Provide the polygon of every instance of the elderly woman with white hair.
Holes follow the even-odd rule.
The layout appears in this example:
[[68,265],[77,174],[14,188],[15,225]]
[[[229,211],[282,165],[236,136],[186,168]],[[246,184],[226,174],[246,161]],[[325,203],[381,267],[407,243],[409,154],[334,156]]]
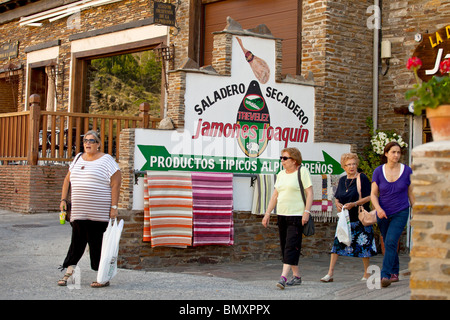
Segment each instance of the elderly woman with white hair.
[[[364,226],[360,221],[358,215],[358,206],[364,206],[365,210],[370,211],[369,202],[370,202],[371,184],[367,176],[363,173],[358,172],[359,159],[357,155],[353,153],[346,153],[341,156],[341,165],[347,174],[340,178],[337,189],[335,193],[335,204],[339,213],[344,208],[349,211],[351,230],[351,244],[347,246],[339,241],[337,237],[335,237],[332,249],[329,270],[327,274],[320,280],[323,282],[333,282],[334,269],[339,255],[343,256],[356,257],[362,258],[364,267],[364,274],[361,280],[365,280],[370,276],[367,272],[370,257],[376,255],[376,248],[372,226]],[[359,174],[361,185],[361,199],[357,187],[357,180]]]

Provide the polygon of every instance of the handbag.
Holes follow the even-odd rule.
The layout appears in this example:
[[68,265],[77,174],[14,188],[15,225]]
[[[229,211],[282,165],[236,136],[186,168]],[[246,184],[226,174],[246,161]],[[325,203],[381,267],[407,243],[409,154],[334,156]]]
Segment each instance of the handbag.
[[[66,204],[66,213],[65,220],[68,222],[70,222],[71,210],[71,201],[67,200],[65,200]],[[80,157],[81,157],[82,153],[79,153],[75,159],[74,164],[74,166]],[[69,184],[68,195],[70,192],[70,181]]]
[[[314,222],[310,214],[310,218],[309,218],[307,223],[303,226],[303,234],[306,236],[310,236],[314,235],[315,231],[315,227]],[[298,175],[298,178],[300,189],[304,204],[306,207],[306,198],[305,196],[303,184],[301,180],[301,175],[300,171],[301,167],[299,167],[297,171]]]
[[[370,226],[376,223],[377,219],[376,210],[373,210],[369,212],[361,205],[358,209],[359,210],[358,215],[358,217],[361,223],[365,226]],[[357,178],[357,187],[359,195],[359,199],[361,199],[362,198],[361,193],[361,185],[360,176],[358,173]]]

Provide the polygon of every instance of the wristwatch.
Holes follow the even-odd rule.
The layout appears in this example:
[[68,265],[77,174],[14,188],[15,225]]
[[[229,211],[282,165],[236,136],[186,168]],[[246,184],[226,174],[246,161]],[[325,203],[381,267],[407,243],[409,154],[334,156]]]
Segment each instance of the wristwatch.
[[118,206],[116,205],[111,206],[112,209],[118,209]]

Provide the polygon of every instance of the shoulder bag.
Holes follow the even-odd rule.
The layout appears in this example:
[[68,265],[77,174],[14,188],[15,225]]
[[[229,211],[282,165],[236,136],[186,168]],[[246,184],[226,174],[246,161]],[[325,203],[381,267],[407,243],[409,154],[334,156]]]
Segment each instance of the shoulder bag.
[[[315,227],[314,222],[312,218],[311,213],[307,223],[303,226],[303,234],[306,236],[310,236],[314,235],[315,231]],[[299,167],[297,171],[298,173],[298,179],[301,193],[305,207],[306,207],[306,198],[305,196],[303,184],[301,180],[301,167]]]
[[[357,209],[359,210],[358,215],[358,217],[361,222],[364,226],[370,226],[376,223],[377,219],[376,210],[373,210],[369,212],[365,209],[363,205],[362,205]],[[357,188],[359,196],[359,200],[360,199],[362,198],[361,191],[361,185],[360,174],[358,174],[357,177]]]
[[[71,210],[71,201],[67,200],[65,200],[66,204],[66,215],[65,220],[68,222],[70,222]],[[74,161],[74,166],[80,157],[81,157],[82,153],[81,151],[76,157]],[[68,194],[70,194],[70,188],[71,190],[70,181],[69,184]]]

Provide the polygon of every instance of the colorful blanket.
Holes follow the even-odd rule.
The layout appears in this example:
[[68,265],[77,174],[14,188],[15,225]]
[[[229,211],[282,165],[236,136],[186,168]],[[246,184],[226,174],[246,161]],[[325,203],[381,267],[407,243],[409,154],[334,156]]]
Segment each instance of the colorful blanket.
[[191,245],[192,241],[192,186],[190,173],[176,172],[160,172],[148,171],[146,177],[146,183],[144,186],[144,234],[143,241],[150,241],[152,247],[161,246],[186,247]]
[[232,245],[234,242],[233,217],[233,173],[212,173],[194,172],[191,176],[192,180],[193,198],[193,246],[212,245]]
[[331,183],[331,176],[324,174],[322,175],[313,175],[311,176],[313,187],[314,198],[313,203],[311,209],[311,215],[315,221],[322,222],[326,222],[335,221],[336,217],[333,214],[333,203],[332,201],[333,195]]

